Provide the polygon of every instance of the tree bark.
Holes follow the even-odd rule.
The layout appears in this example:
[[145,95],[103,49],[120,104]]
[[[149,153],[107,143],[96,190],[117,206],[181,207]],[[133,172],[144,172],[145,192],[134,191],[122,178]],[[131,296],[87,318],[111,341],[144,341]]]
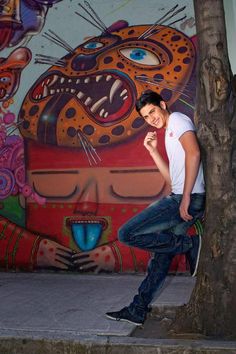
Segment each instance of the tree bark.
[[195,120],[198,131],[198,136],[202,150],[205,175],[207,199],[206,203],[205,224],[203,239],[203,244],[196,284],[189,303],[178,312],[174,328],[179,332],[193,332],[208,336],[224,338],[236,338],[236,212],[235,187],[236,173],[235,169],[236,139],[235,89],[228,57],[223,0],[194,0],[198,45],[198,81]]

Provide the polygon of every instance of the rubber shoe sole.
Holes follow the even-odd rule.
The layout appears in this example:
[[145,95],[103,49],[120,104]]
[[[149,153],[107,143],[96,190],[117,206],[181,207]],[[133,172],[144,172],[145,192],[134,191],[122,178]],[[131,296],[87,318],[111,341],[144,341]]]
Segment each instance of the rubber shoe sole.
[[117,321],[127,322],[133,324],[137,326],[143,326],[143,322],[137,322],[133,320],[124,318],[114,317],[113,317],[107,313],[106,316],[107,318],[112,320]]

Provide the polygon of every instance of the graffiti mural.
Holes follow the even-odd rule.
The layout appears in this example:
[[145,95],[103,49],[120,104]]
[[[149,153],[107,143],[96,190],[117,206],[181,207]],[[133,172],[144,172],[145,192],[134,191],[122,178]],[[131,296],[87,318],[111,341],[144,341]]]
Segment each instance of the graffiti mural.
[[26,48],[21,47],[16,49],[6,58],[0,58],[0,102],[8,100],[13,97],[18,89],[20,82],[21,73],[23,69],[27,66],[31,59],[31,54],[30,50]]
[[[0,153],[4,161],[10,160],[9,150],[11,146],[8,140],[14,138],[13,149],[19,144],[21,153],[20,164],[14,163],[6,174],[8,164],[1,163],[1,196],[2,204],[0,224],[0,262],[2,268],[32,270],[40,268],[72,270],[82,272],[141,272],[145,271],[151,255],[147,252],[125,246],[117,240],[117,231],[122,224],[153,201],[169,193],[169,188],[143,147],[143,140],[148,128],[145,122],[135,111],[135,101],[142,91],[151,88],[161,94],[171,109],[193,116],[196,54],[194,40],[173,25],[179,23],[183,26],[193,26],[192,20],[186,21],[185,6],[173,5],[167,9],[163,9],[159,20],[153,23],[130,25],[126,20],[117,20],[107,27],[90,4],[85,1],[74,13],[80,23],[87,24],[88,32],[85,40],[73,46],[59,33],[48,26],[42,36],[50,45],[47,53],[34,52],[34,67],[49,65],[26,90],[17,113],[17,122],[2,118],[2,131],[6,131],[6,124],[14,124],[19,133],[13,136],[5,133]],[[19,200],[19,209],[24,211],[19,218],[25,221],[19,223],[5,208],[5,200],[15,197]],[[173,260],[172,270],[186,270],[185,257],[179,256]],[[163,157],[167,160],[164,148],[164,131],[158,132],[159,144]],[[52,55],[52,46],[63,48],[64,55]],[[95,36],[88,33],[91,26],[100,32]],[[198,232],[199,225],[195,225],[189,232]],[[14,91],[9,89],[8,98],[14,96]],[[49,1],[37,1],[45,6],[49,5]],[[31,58],[29,51],[27,65]],[[68,19],[71,14],[68,6]],[[19,81],[14,87],[18,89]]]
[[50,7],[54,4],[63,0],[0,0],[0,51],[6,47],[10,47],[15,46],[23,42],[25,46],[32,36],[38,34],[42,29],[44,25],[46,18],[47,13]]

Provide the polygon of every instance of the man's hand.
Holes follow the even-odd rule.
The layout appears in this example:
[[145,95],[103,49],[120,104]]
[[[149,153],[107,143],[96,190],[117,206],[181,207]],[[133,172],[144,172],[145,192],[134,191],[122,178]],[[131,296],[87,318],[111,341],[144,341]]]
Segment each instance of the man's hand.
[[157,145],[157,137],[156,132],[148,132],[144,140],[144,145],[145,147],[150,153],[154,151],[155,149],[156,151]]
[[193,217],[188,213],[188,209],[190,204],[190,196],[185,196],[183,195],[180,205],[179,211],[180,209],[180,214],[181,218],[185,221],[189,221],[192,220]]

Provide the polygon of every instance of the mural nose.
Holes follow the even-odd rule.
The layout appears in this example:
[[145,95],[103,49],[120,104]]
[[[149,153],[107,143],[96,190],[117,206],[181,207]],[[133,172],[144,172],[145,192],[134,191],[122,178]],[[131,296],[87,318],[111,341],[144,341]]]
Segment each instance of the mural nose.
[[97,182],[94,180],[90,180],[82,192],[79,199],[74,212],[81,215],[77,218],[72,220],[71,223],[71,229],[74,241],[79,248],[83,251],[88,251],[94,249],[98,244],[102,234],[103,225],[99,219],[92,217],[97,214],[98,204],[98,193]]
[[81,54],[77,56],[76,56],[72,62],[72,69],[76,71],[83,71],[90,70],[94,68],[96,64],[96,56],[92,55],[85,55]]
[[97,214],[98,204],[98,189],[97,182],[93,179],[88,181],[87,185],[85,187],[82,191],[75,208],[74,213],[78,213],[84,215],[95,215]]

